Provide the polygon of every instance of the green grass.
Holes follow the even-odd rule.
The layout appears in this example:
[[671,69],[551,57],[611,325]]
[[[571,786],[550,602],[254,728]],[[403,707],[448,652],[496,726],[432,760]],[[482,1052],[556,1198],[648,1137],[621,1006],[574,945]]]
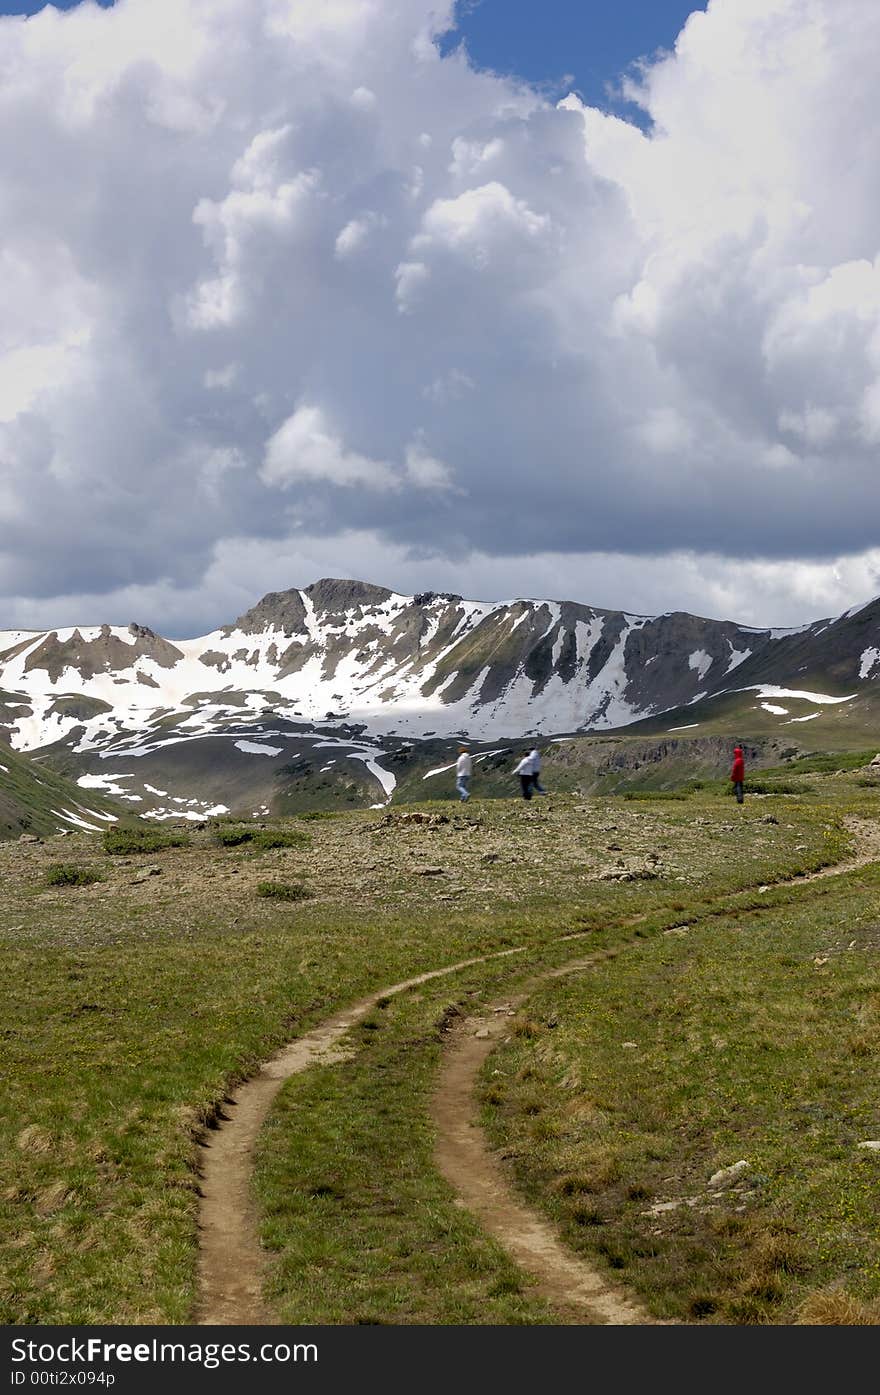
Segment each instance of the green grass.
[[801,774],[833,774],[839,771],[848,772],[862,768],[870,763],[877,753],[877,747],[868,750],[852,751],[823,751],[788,759],[784,765],[771,768],[764,772],[769,775],[782,775],[794,772]]
[[[766,795],[802,795],[814,792],[814,787],[807,784],[789,781],[755,779],[751,779],[744,782],[744,794],[747,796],[751,794]],[[726,792],[732,796],[734,792],[732,784]]]
[[60,816],[60,811],[65,811],[93,825],[101,822],[99,816],[125,817],[127,810],[96,791],[83,791],[74,781],[56,772],[41,759],[15,752],[0,739],[0,840],[16,838],[25,833],[46,837],[56,834],[60,828],[70,828],[70,821]]
[[[0,989],[5,1086],[0,1114],[0,1321],[23,1323],[187,1323],[193,1315],[198,1198],[196,1141],[234,1083],[252,1073],[278,1046],[364,994],[421,971],[510,946],[523,947],[522,970],[584,948],[558,942],[568,932],[611,949],[638,934],[646,944],[663,943],[661,931],[703,917],[722,927],[732,913],[752,922],[812,903],[827,906],[826,883],[758,891],[764,884],[833,862],[849,851],[842,815],[876,808],[870,795],[835,781],[833,800],[808,795],[776,809],[779,824],[767,825],[759,801],[734,811],[710,794],[655,806],[616,799],[475,800],[440,823],[401,824],[369,811],[314,821],[304,844],[287,842],[288,828],[252,830],[282,837],[280,847],[217,846],[212,829],[194,830],[183,848],[163,842],[162,875],[136,885],[125,858],[106,859],[101,836],[76,832],[64,845],[70,863],[107,876],[84,897],[46,887],[46,868],[58,857],[49,846],[0,845],[0,935],[5,971]],[[290,1147],[260,1178],[276,1263],[273,1291],[284,1314],[324,1312],[328,1320],[544,1321],[546,1316],[431,1174],[422,1105],[437,1058],[436,1024],[444,994],[427,990],[387,1009],[358,1039],[376,1043],[342,1075],[309,1073],[283,1095],[271,1124]],[[634,861],[657,854],[658,880],[613,885],[599,879],[613,843]],[[345,1202],[294,1195],[299,1158],[317,1190],[334,1168],[346,1177]],[[256,894],[259,882],[305,880],[314,893],[292,916],[286,902]],[[518,961],[469,972],[467,992],[480,993],[514,980]],[[874,884],[848,882],[851,913],[875,904]],[[310,1209],[323,1225],[300,1241],[301,1211]],[[295,1256],[300,1242],[325,1257],[300,1268]],[[365,1160],[369,1126],[388,1138]],[[157,850],[125,842],[128,853]],[[427,803],[428,815],[450,807]],[[683,959],[682,984],[693,973]]]
[[357,1057],[337,1067],[312,1070],[289,1081],[260,1141],[255,1189],[264,1214],[262,1241],[270,1256],[269,1295],[282,1323],[536,1324],[557,1322],[552,1310],[534,1295],[507,1256],[456,1203],[433,1166],[433,1135],[428,1116],[429,1098],[441,1047],[440,1023],[451,1000],[472,1002],[463,981],[450,998],[449,984],[428,994],[406,995],[375,1011],[357,1030]]
[[[873,1063],[880,1059],[880,928],[873,917],[880,872],[871,868],[778,909],[695,921],[684,936],[659,935],[572,981],[541,990],[528,1004],[529,1031],[519,1031],[486,1063],[484,1098],[491,1136],[514,1167],[519,1185],[560,1227],[566,1240],[634,1287],[661,1318],[728,1323],[792,1322],[803,1304],[842,1279],[848,1292],[868,1305],[880,1298],[880,1226],[876,1204],[880,1159],[856,1145],[878,1131]],[[712,1193],[709,1176],[742,1158],[751,1164],[737,1190]],[[674,1207],[649,1215],[652,1204]]]

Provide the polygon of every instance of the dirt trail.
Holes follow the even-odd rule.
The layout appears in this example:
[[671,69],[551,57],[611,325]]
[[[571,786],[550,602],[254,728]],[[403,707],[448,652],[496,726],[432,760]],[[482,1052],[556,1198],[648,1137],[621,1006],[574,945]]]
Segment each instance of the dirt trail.
[[853,857],[844,862],[837,863],[816,872],[801,875],[774,885],[794,885],[846,874],[880,860],[880,824],[858,817],[844,819],[844,825],[855,841],[857,849]]
[[258,1073],[227,1096],[217,1125],[203,1142],[200,1216],[199,1293],[196,1321],[201,1325],[267,1325],[278,1321],[268,1310],[262,1298],[265,1256],[259,1242],[259,1223],[251,1192],[254,1145],[279,1088],[290,1077],[316,1064],[329,1064],[347,1059],[351,1053],[340,1044],[347,1033],[383,999],[470,966],[524,952],[518,948],[469,959],[395,984],[357,1002],[282,1049],[261,1067]]
[[552,1226],[514,1196],[479,1124],[474,1092],[478,1072],[494,1046],[509,1030],[508,1013],[523,1004],[539,984],[590,968],[606,957],[601,953],[563,965],[533,978],[518,995],[488,1009],[484,1015],[472,1018],[454,1031],[432,1102],[432,1117],[437,1130],[436,1162],[466,1207],[534,1279],[536,1290],[558,1309],[583,1322],[621,1325],[648,1324],[655,1321],[642,1307],[561,1242]]
[[[224,1101],[225,1111],[203,1144],[200,1218],[199,1291],[196,1321],[202,1325],[270,1324],[277,1321],[262,1299],[265,1257],[260,1245],[258,1217],[251,1194],[254,1143],[283,1081],[313,1065],[345,1060],[351,1053],[341,1045],[343,1038],[380,1000],[471,966],[525,951],[521,947],[474,958],[411,978],[360,1000],[284,1048]],[[432,1105],[438,1132],[438,1163],[465,1203],[528,1272],[534,1273],[539,1291],[559,1307],[605,1323],[645,1323],[653,1320],[559,1242],[550,1226],[514,1198],[475,1120],[473,1089],[478,1071],[501,1032],[495,1013],[455,1032]],[[854,819],[847,824],[859,844],[856,856],[844,863],[773,885],[790,885],[841,875],[880,859],[880,827]],[[522,1003],[539,982],[589,967],[603,957],[596,955],[573,961],[533,980],[511,1004]],[[577,934],[560,937],[566,940],[583,938]]]

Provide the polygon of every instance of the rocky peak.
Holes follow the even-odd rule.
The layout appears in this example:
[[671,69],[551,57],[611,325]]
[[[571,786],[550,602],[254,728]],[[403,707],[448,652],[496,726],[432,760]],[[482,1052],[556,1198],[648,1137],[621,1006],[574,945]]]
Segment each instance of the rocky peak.
[[383,605],[394,593],[389,589],[360,581],[332,578],[324,578],[307,587],[305,591],[314,606],[317,613],[344,612],[357,608]]
[[268,629],[280,629],[286,637],[305,630],[305,609],[300,591],[292,589],[287,591],[267,594],[253,607],[224,629],[225,634],[237,631],[250,635],[262,633]]

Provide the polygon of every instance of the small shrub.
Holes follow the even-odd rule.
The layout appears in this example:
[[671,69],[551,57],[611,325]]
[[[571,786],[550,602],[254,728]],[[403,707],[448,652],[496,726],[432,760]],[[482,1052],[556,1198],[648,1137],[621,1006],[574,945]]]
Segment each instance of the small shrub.
[[215,839],[221,846],[228,847],[239,846],[253,840],[255,830],[245,827],[236,827],[220,826],[215,831]]
[[716,1295],[708,1294],[699,1294],[693,1296],[689,1304],[689,1310],[692,1317],[698,1320],[710,1316],[718,1310],[718,1299]]
[[518,1015],[512,1023],[512,1031],[515,1036],[529,1039],[537,1037],[545,1030],[542,1023],[527,1015]]
[[795,1320],[798,1325],[878,1325],[880,1321],[880,1301],[866,1304],[845,1291],[814,1291],[805,1298],[798,1311]]
[[274,849],[292,847],[309,847],[311,841],[308,835],[298,829],[258,829],[253,831],[252,845],[261,849]]
[[[744,786],[744,795],[800,795],[814,792],[814,786],[781,781],[745,781]],[[731,782],[725,793],[732,797],[735,792]]]
[[[312,810],[301,812],[295,816],[302,821],[315,821],[333,819],[338,817],[340,811],[334,810]],[[348,796],[352,800],[355,796]]]
[[115,827],[104,831],[104,850],[111,855],[127,855],[141,853],[153,853],[166,848],[188,846],[190,842],[189,834],[181,832],[173,832],[152,828],[131,828]]
[[54,886],[84,886],[93,884],[104,880],[103,875],[97,871],[72,864],[54,863],[48,868],[46,878],[47,885]]
[[642,1201],[650,1199],[653,1194],[650,1188],[643,1184],[639,1183],[634,1183],[627,1186],[626,1194],[629,1200],[636,1201]]
[[297,829],[273,829],[255,828],[246,826],[230,827],[219,826],[214,832],[217,842],[226,847],[234,847],[249,844],[253,847],[263,850],[291,847],[307,847],[311,843],[308,835]]
[[257,895],[263,898],[277,899],[291,902],[308,899],[312,894],[302,882],[286,883],[271,881],[265,881],[259,883],[256,889]]
[[571,1217],[575,1224],[586,1227],[601,1226],[606,1223],[606,1218],[598,1208],[592,1205],[579,1203],[572,1208]]
[[634,801],[685,801],[688,797],[688,793],[680,791],[654,790],[636,790],[624,792],[624,800]]

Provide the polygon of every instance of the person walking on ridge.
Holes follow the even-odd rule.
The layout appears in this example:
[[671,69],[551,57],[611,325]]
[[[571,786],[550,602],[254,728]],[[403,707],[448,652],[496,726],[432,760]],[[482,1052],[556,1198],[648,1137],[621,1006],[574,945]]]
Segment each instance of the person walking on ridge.
[[532,779],[533,791],[545,796],[547,792],[540,783],[541,759],[539,750],[537,746],[532,748],[530,755],[532,770]]
[[467,748],[463,746],[459,748],[459,753],[456,765],[456,786],[461,802],[466,802],[470,796],[469,786],[473,768],[473,759]]
[[744,756],[742,747],[738,744],[734,750],[734,758],[729,779],[733,782],[736,799],[739,804],[744,803]]
[[519,776],[521,784],[521,792],[524,799],[529,800],[532,796],[533,778],[534,780],[532,757],[531,753],[524,753],[513,773]]

